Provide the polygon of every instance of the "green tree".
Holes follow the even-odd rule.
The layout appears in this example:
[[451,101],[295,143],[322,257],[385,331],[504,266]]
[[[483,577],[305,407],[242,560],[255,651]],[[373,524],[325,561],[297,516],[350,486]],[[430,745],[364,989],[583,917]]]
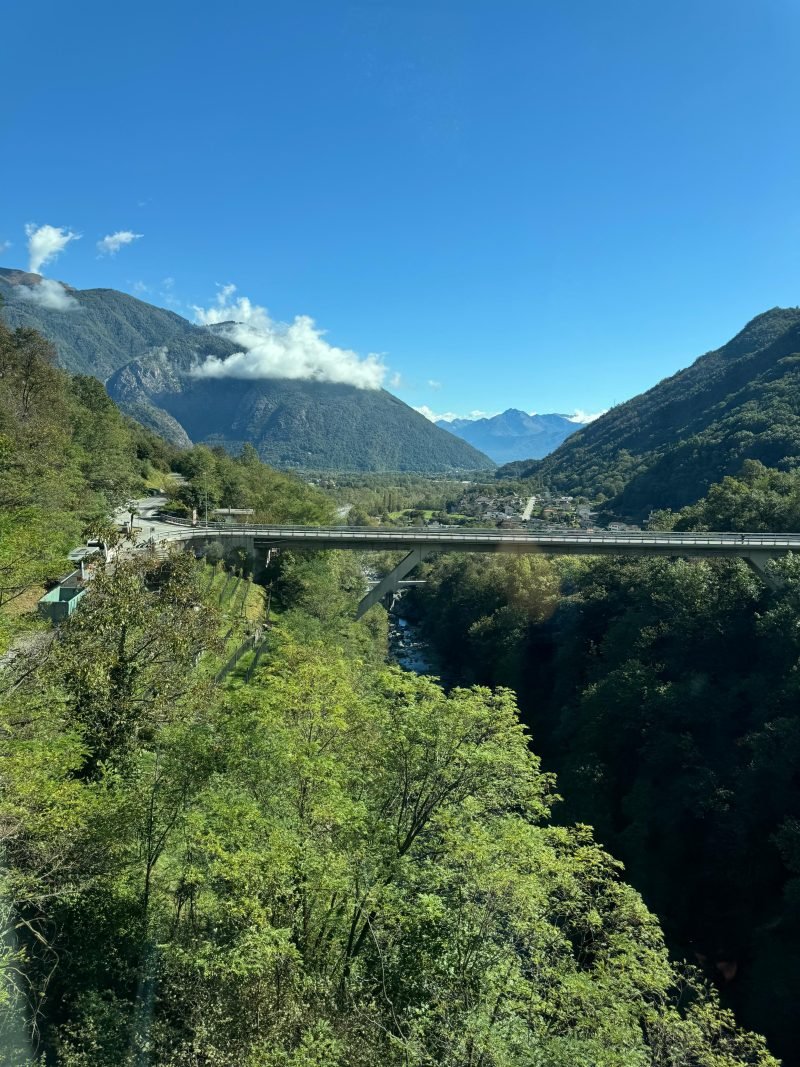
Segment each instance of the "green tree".
[[87,748],[86,773],[97,774],[107,761],[124,761],[141,738],[150,739],[160,724],[171,720],[179,708],[185,715],[200,697],[190,669],[206,651],[219,651],[218,616],[203,600],[196,563],[187,556],[176,555],[154,566],[145,558],[117,563],[113,573],[100,569],[85,605],[61,629],[60,638],[47,661],[46,671],[70,696],[76,725],[81,729]]

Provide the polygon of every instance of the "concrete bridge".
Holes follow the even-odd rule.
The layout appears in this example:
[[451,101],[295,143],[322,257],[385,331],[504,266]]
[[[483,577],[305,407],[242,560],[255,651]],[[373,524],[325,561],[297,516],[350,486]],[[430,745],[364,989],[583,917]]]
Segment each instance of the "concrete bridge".
[[359,605],[358,617],[388,594],[397,590],[402,580],[430,554],[442,551],[471,552],[538,553],[554,555],[651,555],[698,558],[740,558],[745,560],[771,588],[777,588],[778,581],[767,565],[769,561],[800,550],[800,534],[746,533],[705,533],[581,531],[529,532],[522,530],[463,528],[318,527],[302,526],[209,524],[197,527],[160,521],[152,529],[154,538],[161,542],[197,546],[218,540],[231,547],[241,547],[254,554],[277,548],[336,549],[368,551],[402,551],[406,553],[397,566],[369,591]]

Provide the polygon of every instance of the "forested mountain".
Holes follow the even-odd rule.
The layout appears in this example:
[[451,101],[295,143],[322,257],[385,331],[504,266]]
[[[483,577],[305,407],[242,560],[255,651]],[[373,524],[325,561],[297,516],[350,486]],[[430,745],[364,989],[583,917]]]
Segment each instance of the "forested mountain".
[[518,460],[541,458],[547,455],[578,429],[579,425],[562,414],[540,414],[530,415],[521,410],[511,408],[495,416],[477,419],[436,420],[438,425],[473,445],[497,463],[506,463]]
[[732,340],[646,392],[614,408],[563,443],[554,453],[534,465],[514,464],[507,472],[515,477],[534,474],[558,490],[595,496],[601,493],[615,512],[639,519],[657,507],[678,508],[700,499],[712,483],[738,471],[745,459],[756,459],[772,467],[788,469],[800,462],[800,308],[774,309],[756,317]]
[[107,382],[110,395],[137,419],[176,440],[170,426],[179,426],[188,438],[238,451],[244,443],[252,443],[263,460],[278,466],[323,470],[404,471],[429,472],[492,468],[493,462],[475,448],[437,427],[386,390],[360,389],[347,384],[285,379],[246,380],[231,378],[214,379],[193,377],[190,371],[197,357],[173,354],[171,348],[166,355],[159,351],[136,360],[116,372]]
[[190,371],[210,356],[222,360],[241,349],[216,330],[196,326],[178,315],[110,289],[66,290],[34,299],[44,283],[39,276],[0,268],[1,314],[7,325],[33,327],[54,344],[60,365],[73,372],[93,375],[106,383],[109,394],[126,412],[176,445],[205,442],[238,451],[247,441],[256,447],[262,459],[278,466],[323,469],[432,472],[492,468],[493,462],[474,448],[435,426],[389,392],[319,381],[275,379],[194,378]]
[[59,300],[38,302],[29,297],[43,283],[40,276],[0,267],[0,294],[3,320],[12,328],[23,326],[35,329],[54,344],[59,365],[72,373],[87,374],[104,381],[119,367],[155,348],[166,346],[177,355],[189,356],[199,350],[223,359],[237,349],[231,342],[189,322],[171,311],[148,304],[124,293],[111,289],[66,290],[67,296],[76,306],[58,307]]
[[[321,498],[312,488],[262,467],[251,448],[235,459],[200,447],[182,456],[119,414],[97,380],[57,370],[41,337],[0,327],[0,634],[16,641],[17,657],[0,663],[0,905],[0,1063],[5,1067],[198,1067],[358,1067],[423,1065],[650,1067],[778,1067],[761,1038],[741,1030],[696,973],[671,965],[658,923],[586,826],[552,824],[555,783],[539,766],[509,690],[453,689],[386,667],[386,615],[379,606],[355,624],[353,609],[364,588],[364,562],[350,553],[282,554],[270,564],[271,628],[266,628],[263,597],[245,574],[248,560],[231,561],[238,574],[178,552],[161,561],[142,551],[100,566],[79,608],[52,640],[40,624],[34,640],[19,641],[37,623],[10,608],[44,574],[40,548],[48,545],[53,566],[83,522],[177,461],[188,480],[183,493],[244,494],[267,509],[291,482],[285,519],[307,520]],[[255,659],[252,630],[264,638]],[[244,640],[244,658],[230,657]]]

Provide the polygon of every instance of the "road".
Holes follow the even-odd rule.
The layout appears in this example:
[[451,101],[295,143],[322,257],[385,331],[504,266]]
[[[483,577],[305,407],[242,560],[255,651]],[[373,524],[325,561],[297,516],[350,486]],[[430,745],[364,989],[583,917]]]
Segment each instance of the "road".
[[[141,530],[138,536],[139,542],[144,542],[152,538],[156,541],[164,540],[169,538],[170,532],[174,532],[175,526],[161,520],[158,513],[168,502],[167,496],[148,496],[132,501],[136,514],[133,525]],[[114,521],[119,524],[128,523],[130,519],[130,506],[117,509],[114,513]]]
[[[135,510],[134,528],[138,530],[136,543],[132,548],[140,547],[151,540],[156,543],[164,543],[175,539],[175,525],[163,521],[158,513],[168,502],[167,496],[149,496],[130,501],[128,505],[116,509],[112,515],[113,524],[127,528],[131,518],[131,509]],[[83,557],[93,555],[97,550],[83,545],[69,552],[69,559],[74,563],[79,563]]]
[[536,501],[536,496],[530,496],[527,501],[525,508],[522,514],[522,520],[527,521],[530,519],[532,511]]

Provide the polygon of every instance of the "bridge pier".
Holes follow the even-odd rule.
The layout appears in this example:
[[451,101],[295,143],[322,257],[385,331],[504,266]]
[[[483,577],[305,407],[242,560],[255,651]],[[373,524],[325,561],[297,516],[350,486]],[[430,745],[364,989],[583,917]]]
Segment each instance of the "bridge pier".
[[383,597],[398,590],[400,581],[426,558],[429,554],[428,550],[422,547],[415,547],[372,589],[365,596],[359,603],[356,613],[356,619],[360,619],[370,608],[381,601]]

